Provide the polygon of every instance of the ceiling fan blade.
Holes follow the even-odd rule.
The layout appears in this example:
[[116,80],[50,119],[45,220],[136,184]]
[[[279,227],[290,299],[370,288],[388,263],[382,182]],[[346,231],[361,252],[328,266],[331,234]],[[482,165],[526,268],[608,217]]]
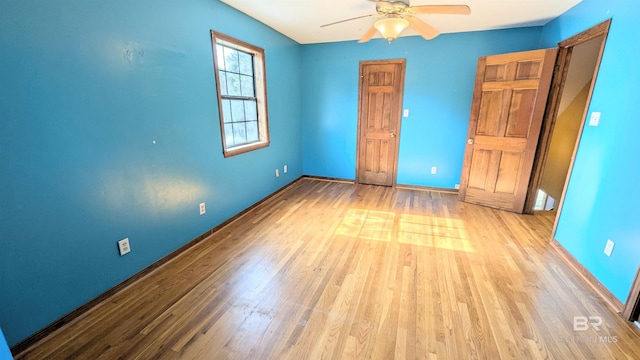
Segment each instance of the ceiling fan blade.
[[373,25],[362,37],[358,42],[360,43],[364,43],[369,41],[374,36],[377,31],[377,30]]
[[468,15],[471,11],[469,6],[463,5],[423,5],[421,6],[414,6],[409,8],[409,12],[415,14],[445,14],[464,15]]
[[427,40],[430,40],[436,37],[440,34],[438,30],[419,19],[411,16],[408,16],[404,18],[409,21],[409,26],[424,38]]
[[358,19],[369,17],[377,16],[377,14],[368,14],[370,15],[365,15],[357,17],[347,19],[334,22],[322,25],[319,27],[325,27],[341,23]]

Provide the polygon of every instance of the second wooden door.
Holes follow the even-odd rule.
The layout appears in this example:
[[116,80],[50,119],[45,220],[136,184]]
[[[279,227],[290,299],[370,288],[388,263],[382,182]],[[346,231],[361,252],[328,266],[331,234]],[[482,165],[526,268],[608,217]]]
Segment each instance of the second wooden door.
[[522,213],[527,192],[537,145],[556,59],[557,49],[545,49],[532,51],[483,57],[479,59],[472,105],[459,197],[464,201],[515,212]]

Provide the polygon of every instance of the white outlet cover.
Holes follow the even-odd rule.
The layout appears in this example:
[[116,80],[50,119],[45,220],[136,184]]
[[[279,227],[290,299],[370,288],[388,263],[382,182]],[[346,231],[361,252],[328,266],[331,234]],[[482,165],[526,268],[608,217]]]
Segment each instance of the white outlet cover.
[[437,166],[436,168],[435,166],[431,168],[431,174],[436,174],[437,172]]
[[275,171],[275,176],[278,177],[279,177],[279,171],[277,168]]
[[199,209],[200,215],[202,215],[206,213],[206,205],[204,202],[199,204]]
[[288,168],[287,165],[284,165],[283,170],[284,173],[287,173],[288,172]]
[[610,257],[612,253],[615,244],[612,240],[608,239],[604,251],[605,255],[609,256]]
[[594,126],[594,127],[599,125],[600,117],[601,113],[599,112],[593,112],[591,115],[589,123],[589,126]]
[[404,109],[403,113],[403,117],[409,117],[409,109]]
[[131,250],[128,237],[124,239],[120,240],[119,239],[118,244],[119,252],[121,256],[122,256],[130,252]]

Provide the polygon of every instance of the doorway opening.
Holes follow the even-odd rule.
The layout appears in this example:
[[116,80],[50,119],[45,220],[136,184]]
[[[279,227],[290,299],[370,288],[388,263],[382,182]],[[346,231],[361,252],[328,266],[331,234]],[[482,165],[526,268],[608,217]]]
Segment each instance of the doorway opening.
[[570,56],[566,76],[558,102],[555,119],[546,156],[546,160],[542,169],[534,211],[553,211],[558,200],[562,197],[569,172],[569,168],[573,162],[574,151],[586,113],[595,74],[604,36],[601,35],[587,41],[577,44],[570,48]]
[[640,327],[640,268],[639,268],[634,279],[631,289],[629,293],[622,312],[622,316],[627,320],[633,322]]
[[524,212],[532,214],[536,211],[551,211],[555,219],[551,234],[555,233],[576,153],[579,146],[581,134],[585,124],[595,81],[597,76],[611,21],[608,20],[557,44],[559,51],[556,63],[556,68],[540,137]]

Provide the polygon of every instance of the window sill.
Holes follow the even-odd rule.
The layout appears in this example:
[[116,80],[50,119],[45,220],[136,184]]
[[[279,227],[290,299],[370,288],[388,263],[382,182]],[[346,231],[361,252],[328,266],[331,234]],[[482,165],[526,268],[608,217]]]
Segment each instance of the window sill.
[[258,142],[239,146],[224,150],[223,153],[225,158],[249,152],[255,150],[268,147],[271,143],[268,141],[261,141],[263,142]]

